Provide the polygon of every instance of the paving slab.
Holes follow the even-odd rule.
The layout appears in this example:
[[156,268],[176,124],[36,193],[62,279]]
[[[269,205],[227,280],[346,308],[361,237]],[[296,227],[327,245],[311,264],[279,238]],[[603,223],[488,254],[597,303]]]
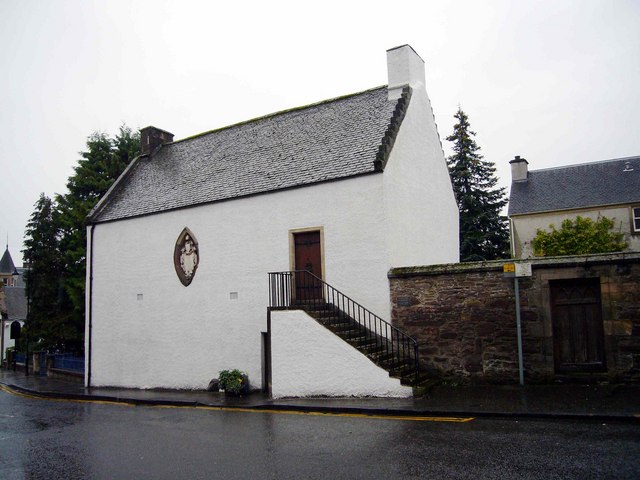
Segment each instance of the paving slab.
[[12,389],[43,397],[82,400],[98,400],[153,405],[198,406],[233,408],[355,413],[385,415],[432,415],[501,416],[575,418],[631,421],[640,423],[640,384],[568,384],[526,385],[435,386],[425,396],[418,398],[286,398],[274,399],[261,392],[254,392],[240,397],[230,396],[223,393],[197,390],[135,389],[117,388],[86,388],[78,382],[31,375],[9,370],[0,370],[0,383]]

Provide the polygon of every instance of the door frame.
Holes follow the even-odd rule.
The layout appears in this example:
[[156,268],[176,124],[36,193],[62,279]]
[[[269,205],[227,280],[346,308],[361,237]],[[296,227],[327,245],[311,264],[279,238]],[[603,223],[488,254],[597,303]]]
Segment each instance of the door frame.
[[295,234],[319,231],[320,243],[320,248],[321,264],[322,274],[321,278],[324,282],[326,274],[325,263],[324,231],[324,227],[320,226],[313,227],[310,227],[294,229],[290,229],[288,233],[289,241],[289,263],[291,271],[295,270]]

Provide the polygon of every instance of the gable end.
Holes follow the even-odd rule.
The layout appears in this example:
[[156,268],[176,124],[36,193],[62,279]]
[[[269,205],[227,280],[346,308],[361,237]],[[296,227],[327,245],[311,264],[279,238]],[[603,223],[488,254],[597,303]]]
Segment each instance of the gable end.
[[412,88],[407,86],[403,88],[402,93],[397,103],[384,136],[378,150],[374,164],[374,170],[377,172],[382,172],[386,166],[389,156],[395,142],[398,132],[403,121],[412,95]]

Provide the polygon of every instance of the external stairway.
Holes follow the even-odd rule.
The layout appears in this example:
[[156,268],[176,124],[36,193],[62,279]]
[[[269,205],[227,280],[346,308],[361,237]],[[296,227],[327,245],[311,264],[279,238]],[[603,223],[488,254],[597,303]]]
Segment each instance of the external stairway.
[[343,340],[361,352],[374,363],[388,372],[390,377],[399,379],[402,385],[414,387],[414,395],[422,395],[434,382],[421,371],[420,366],[417,341],[409,335],[382,319],[308,271],[271,272],[269,276],[271,309],[302,309],[321,324]]

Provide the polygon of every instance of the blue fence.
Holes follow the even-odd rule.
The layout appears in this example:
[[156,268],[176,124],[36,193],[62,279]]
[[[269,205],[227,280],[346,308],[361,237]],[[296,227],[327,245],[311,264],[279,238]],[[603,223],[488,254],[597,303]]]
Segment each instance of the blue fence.
[[[36,355],[39,355],[39,361],[41,370],[41,374],[46,374],[46,370],[47,366],[57,369],[70,371],[78,373],[84,373],[85,369],[85,362],[84,357],[71,354],[48,354],[45,352],[36,352]],[[16,362],[23,365],[25,364],[25,354],[18,352],[15,354]],[[29,362],[32,369],[33,367],[32,358],[30,353]]]
[[53,359],[52,367],[58,369],[68,370],[81,373],[85,371],[85,362],[84,357],[78,357],[71,354],[54,354],[48,356]]

